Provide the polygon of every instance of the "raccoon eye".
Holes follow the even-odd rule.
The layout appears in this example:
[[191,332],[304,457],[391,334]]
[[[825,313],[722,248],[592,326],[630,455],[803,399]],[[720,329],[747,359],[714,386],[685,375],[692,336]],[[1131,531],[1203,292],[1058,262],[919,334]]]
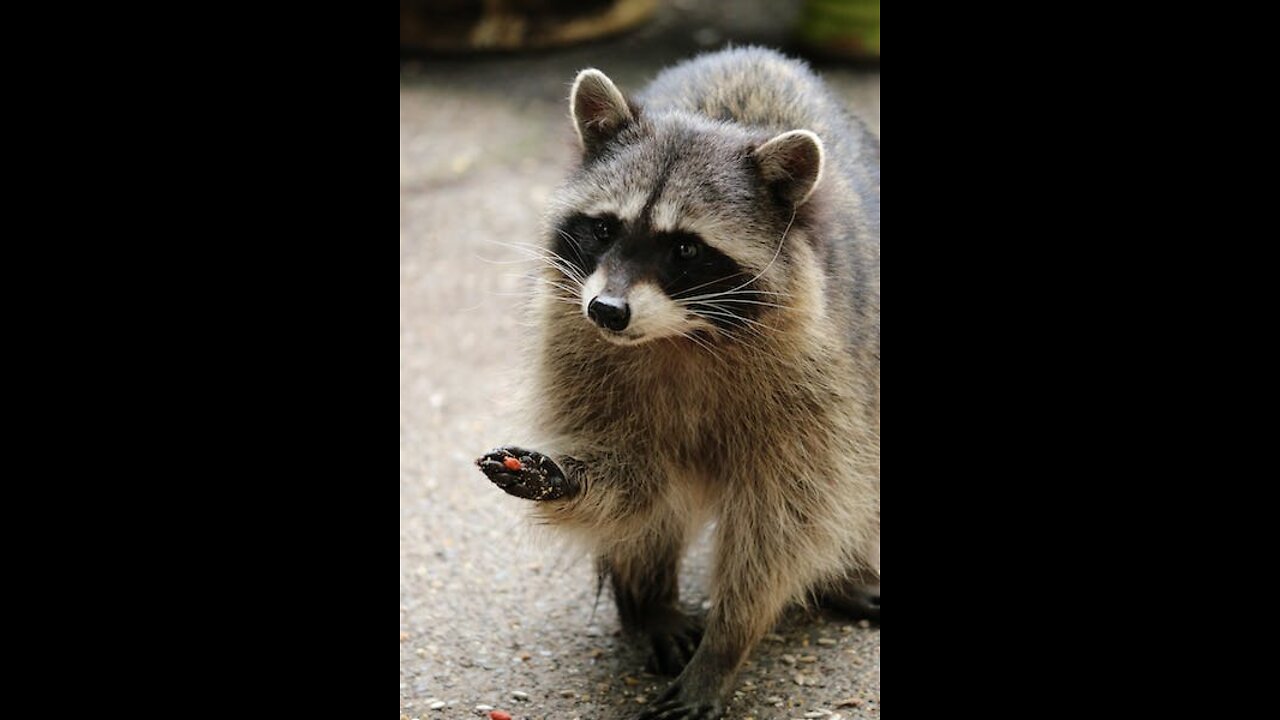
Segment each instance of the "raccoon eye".
[[696,242],[688,241],[683,241],[676,247],[675,252],[676,258],[682,261],[689,261],[694,259],[700,254],[700,248]]
[[601,243],[607,243],[611,240],[613,232],[613,222],[607,219],[595,219],[592,224],[592,232],[596,240]]

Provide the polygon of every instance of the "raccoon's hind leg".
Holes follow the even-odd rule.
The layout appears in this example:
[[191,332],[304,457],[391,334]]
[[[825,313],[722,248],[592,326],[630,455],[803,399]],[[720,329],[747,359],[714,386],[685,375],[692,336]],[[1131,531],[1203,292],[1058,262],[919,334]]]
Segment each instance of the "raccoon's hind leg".
[[651,531],[642,538],[611,548],[599,558],[599,571],[609,578],[623,628],[630,634],[646,639],[652,648],[648,669],[659,674],[676,675],[685,667],[696,651],[702,636],[702,626],[678,607],[678,563],[684,547],[684,536],[681,528],[655,523]]
[[504,491],[516,497],[538,501],[568,499],[577,496],[582,490],[581,464],[571,458],[565,457],[560,464],[540,452],[527,450],[512,446],[505,446],[494,450],[478,459],[476,464],[494,484]]

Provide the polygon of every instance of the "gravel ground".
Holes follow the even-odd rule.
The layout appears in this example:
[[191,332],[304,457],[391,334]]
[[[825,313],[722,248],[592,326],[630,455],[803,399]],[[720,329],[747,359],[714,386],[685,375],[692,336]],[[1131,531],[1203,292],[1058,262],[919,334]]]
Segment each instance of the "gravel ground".
[[[598,601],[589,558],[573,556],[525,522],[522,502],[496,491],[471,463],[491,446],[520,440],[504,433],[505,397],[521,364],[522,306],[519,252],[497,243],[536,243],[542,205],[575,153],[565,103],[573,74],[582,67],[599,66],[625,89],[638,89],[663,66],[729,40],[778,46],[786,40],[777,34],[798,11],[793,2],[734,3],[732,14],[710,0],[678,0],[663,7],[653,22],[628,36],[560,51],[475,59],[401,59],[400,131],[400,714],[406,718],[478,718],[489,705],[519,719],[556,720],[622,718],[662,691],[666,679],[643,674],[644,654],[619,636],[616,614],[607,592]],[[796,609],[790,612],[746,664],[727,718],[879,717],[880,679],[879,629],[855,626],[838,617]],[[879,71],[820,64],[816,67],[879,134]],[[695,612],[706,598],[707,545],[698,543],[682,570],[682,597]]]

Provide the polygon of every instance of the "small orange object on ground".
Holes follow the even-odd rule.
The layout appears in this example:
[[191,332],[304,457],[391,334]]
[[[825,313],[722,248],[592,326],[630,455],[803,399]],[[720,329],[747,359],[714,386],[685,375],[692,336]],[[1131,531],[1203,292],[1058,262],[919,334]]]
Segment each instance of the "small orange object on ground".
[[489,713],[490,720],[512,720],[511,715],[503,711],[494,710]]
[[503,464],[508,470],[517,471],[522,468],[522,464],[516,457],[509,457],[504,459]]

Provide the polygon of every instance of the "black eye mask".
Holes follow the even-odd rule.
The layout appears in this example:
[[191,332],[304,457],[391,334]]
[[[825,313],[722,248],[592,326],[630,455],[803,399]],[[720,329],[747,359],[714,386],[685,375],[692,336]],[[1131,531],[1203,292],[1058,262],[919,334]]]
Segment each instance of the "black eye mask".
[[731,315],[754,320],[763,308],[764,296],[749,291],[760,290],[750,274],[729,256],[703,242],[696,234],[683,232],[654,232],[638,231],[610,215],[595,217],[579,214],[565,220],[556,231],[552,249],[585,278],[594,273],[603,261],[612,271],[624,275],[626,284],[650,279],[676,302],[721,328],[741,327],[743,323],[734,321]]

